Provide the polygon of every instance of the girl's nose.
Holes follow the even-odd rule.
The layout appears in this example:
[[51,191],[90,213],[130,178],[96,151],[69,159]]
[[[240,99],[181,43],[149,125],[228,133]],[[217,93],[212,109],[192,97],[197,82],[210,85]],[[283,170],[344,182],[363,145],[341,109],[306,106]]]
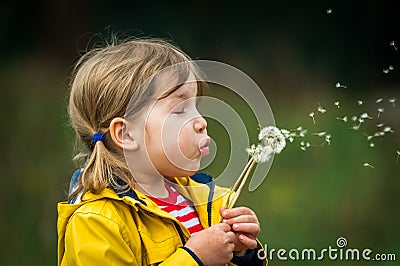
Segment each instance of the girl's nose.
[[201,116],[197,117],[196,116],[194,123],[194,128],[197,133],[202,133],[206,130],[207,124],[206,120]]

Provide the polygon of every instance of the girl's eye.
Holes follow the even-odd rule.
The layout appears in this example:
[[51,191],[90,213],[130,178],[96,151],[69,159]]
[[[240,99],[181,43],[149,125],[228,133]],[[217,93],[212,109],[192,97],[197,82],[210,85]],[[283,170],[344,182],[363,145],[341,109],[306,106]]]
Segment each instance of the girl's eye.
[[186,111],[185,110],[182,106],[182,108],[176,109],[174,109],[172,113],[175,114],[182,114]]

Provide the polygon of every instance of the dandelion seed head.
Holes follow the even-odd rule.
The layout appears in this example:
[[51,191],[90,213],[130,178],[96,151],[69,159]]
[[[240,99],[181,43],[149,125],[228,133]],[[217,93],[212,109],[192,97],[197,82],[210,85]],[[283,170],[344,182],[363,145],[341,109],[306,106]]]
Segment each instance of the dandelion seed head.
[[285,137],[282,133],[277,127],[273,126],[267,126],[261,130],[258,136],[262,146],[269,147],[271,147],[274,153],[280,153],[286,145],[286,142]]
[[383,99],[382,98],[378,98],[376,101],[376,103],[379,103],[383,101]]
[[383,111],[384,113],[384,108],[382,107],[378,108],[377,107],[378,112],[382,113]]
[[273,154],[273,150],[272,147],[268,146],[264,146],[259,144],[256,146],[253,144],[251,147],[246,150],[249,154],[251,156],[252,156],[257,163],[263,163],[269,160],[270,159],[272,154]]
[[364,101],[360,100],[359,101],[358,99],[357,104],[360,106],[364,104]]
[[314,114],[314,112],[310,112],[309,115],[310,117],[314,117],[315,112]]

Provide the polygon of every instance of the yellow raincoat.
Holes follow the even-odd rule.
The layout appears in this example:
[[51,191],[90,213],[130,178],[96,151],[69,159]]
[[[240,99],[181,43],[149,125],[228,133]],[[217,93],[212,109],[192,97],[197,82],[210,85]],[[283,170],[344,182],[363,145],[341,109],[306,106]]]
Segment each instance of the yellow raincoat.
[[[78,204],[71,204],[64,202],[58,204],[58,265],[154,265],[167,265],[176,266],[183,265],[194,266],[202,264],[195,255],[181,248],[190,236],[189,231],[172,215],[162,210],[152,201],[143,194],[135,190],[122,194],[117,194],[114,190],[107,188],[99,194],[85,193]],[[174,181],[180,186],[176,187],[182,195],[192,200],[202,225],[205,228],[220,222],[220,216],[219,211],[227,199],[227,190],[219,187],[215,186],[208,175],[200,174],[195,182],[192,178],[178,178]],[[262,264],[266,265],[266,260]],[[232,263],[228,265],[236,265]]]

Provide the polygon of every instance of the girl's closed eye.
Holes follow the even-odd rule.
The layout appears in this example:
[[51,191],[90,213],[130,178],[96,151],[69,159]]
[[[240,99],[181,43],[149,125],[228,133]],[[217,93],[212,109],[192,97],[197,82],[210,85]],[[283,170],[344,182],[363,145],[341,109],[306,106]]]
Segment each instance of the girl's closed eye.
[[172,113],[177,115],[185,113],[186,109],[184,108],[186,107],[181,104],[180,104],[172,110]]
[[181,114],[185,113],[185,108],[184,106],[180,106],[178,107],[173,109],[172,112],[174,114]]

